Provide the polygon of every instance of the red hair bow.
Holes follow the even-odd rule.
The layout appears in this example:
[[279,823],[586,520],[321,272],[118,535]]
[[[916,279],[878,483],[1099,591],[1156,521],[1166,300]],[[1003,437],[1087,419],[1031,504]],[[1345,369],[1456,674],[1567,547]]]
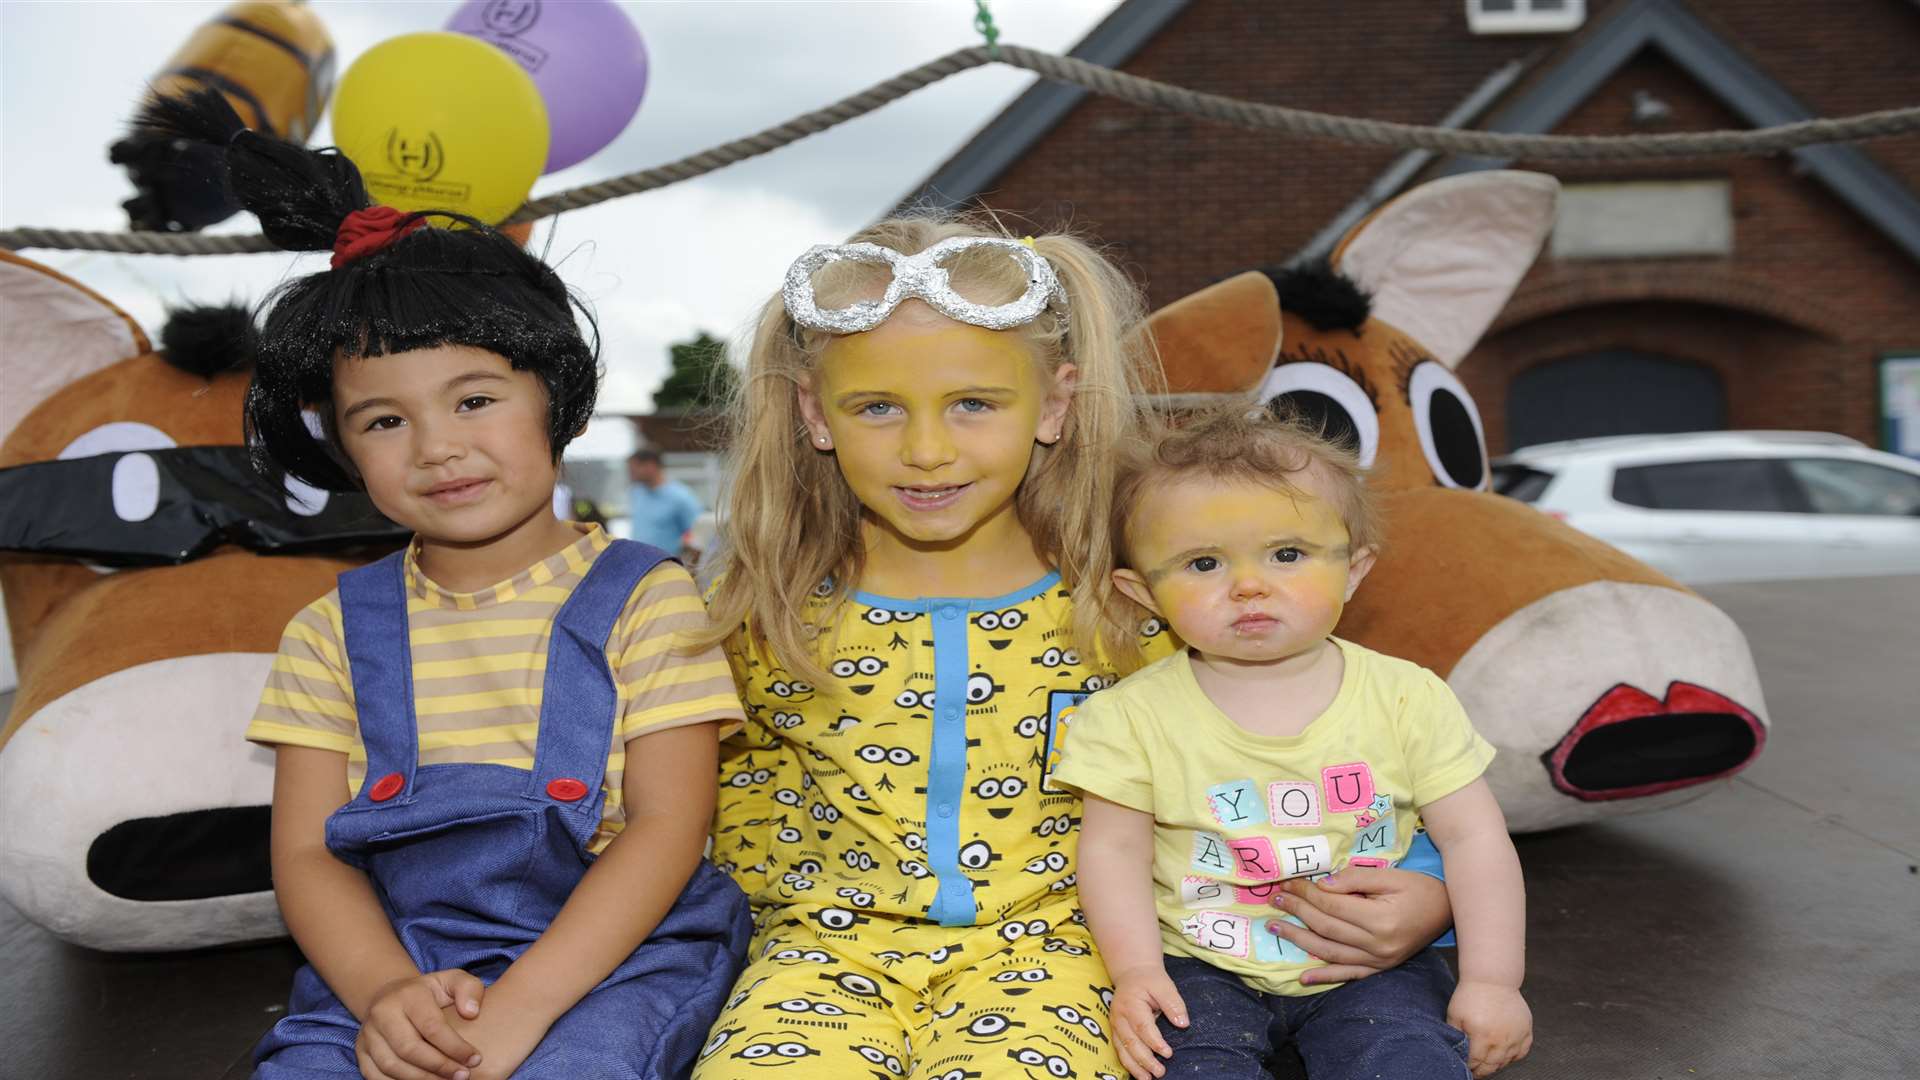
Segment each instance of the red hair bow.
[[331,267],[336,269],[353,260],[377,252],[425,223],[425,218],[415,217],[408,221],[409,214],[388,206],[374,206],[349,213],[339,226],[333,248]]

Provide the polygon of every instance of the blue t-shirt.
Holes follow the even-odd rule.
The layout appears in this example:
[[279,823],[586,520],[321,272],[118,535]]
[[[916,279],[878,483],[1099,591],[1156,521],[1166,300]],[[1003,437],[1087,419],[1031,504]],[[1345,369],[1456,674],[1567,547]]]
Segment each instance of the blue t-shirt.
[[671,479],[664,479],[657,488],[649,488],[643,484],[633,484],[630,489],[629,513],[631,524],[631,538],[654,546],[671,553],[679,553],[683,536],[703,509],[698,499],[686,485]]

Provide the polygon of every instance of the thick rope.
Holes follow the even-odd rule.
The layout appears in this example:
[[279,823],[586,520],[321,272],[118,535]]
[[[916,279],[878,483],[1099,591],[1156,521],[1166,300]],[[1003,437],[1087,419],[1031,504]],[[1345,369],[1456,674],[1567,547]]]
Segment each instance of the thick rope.
[[1886,110],[1844,118],[1807,120],[1764,129],[1620,136],[1576,136],[1502,133],[1432,127],[1340,116],[1207,94],[1133,76],[1082,61],[1015,46],[1005,46],[1005,62],[1110,97],[1166,111],[1184,113],[1256,130],[1269,130],[1352,143],[1503,159],[1606,160],[1768,154],[1815,144],[1878,138],[1920,131],[1920,107]]
[[531,220],[674,184],[783,147],[876,110],[950,76],[989,63],[984,45],[955,52],[821,109],[760,132],[664,165],[573,189],[531,201],[509,218],[510,223]]
[[[1616,160],[1770,154],[1820,144],[1866,140],[1920,132],[1920,107],[1891,109],[1842,118],[1806,120],[1762,129],[1619,136],[1574,136],[1483,132],[1346,117],[1207,94],[1134,76],[1080,60],[1004,44],[997,61],[1119,100],[1244,128],[1366,145],[1508,160]],[[876,110],[942,79],[996,61],[985,45],[960,50],[788,122],[664,165],[531,200],[507,221],[529,221],[678,183],[780,148]],[[26,227],[0,231],[0,247],[185,255],[246,253],[276,250],[262,236],[91,232]]]

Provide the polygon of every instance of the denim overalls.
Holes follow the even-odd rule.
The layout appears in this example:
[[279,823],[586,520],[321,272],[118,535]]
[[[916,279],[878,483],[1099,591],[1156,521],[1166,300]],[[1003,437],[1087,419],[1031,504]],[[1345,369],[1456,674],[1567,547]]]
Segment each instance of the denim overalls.
[[[586,850],[602,816],[604,775],[616,719],[616,692],[604,649],[612,629],[639,580],[668,555],[645,545],[617,540],[597,558],[557,615],[551,636],[533,768],[526,770],[491,764],[419,765],[402,552],[340,576],[340,599],[360,732],[368,756],[367,783],[326,824],[328,849],[368,874],[401,943],[422,972],[461,967],[490,984],[547,928],[594,859]],[[751,930],[746,898],[730,880],[703,859],[673,907],[642,944],[556,1024],[514,1077],[577,1080],[684,1077],[702,1046],[744,957]],[[297,972],[289,1010],[256,1049],[257,1080],[359,1076],[352,1047],[360,1025],[308,964]]]

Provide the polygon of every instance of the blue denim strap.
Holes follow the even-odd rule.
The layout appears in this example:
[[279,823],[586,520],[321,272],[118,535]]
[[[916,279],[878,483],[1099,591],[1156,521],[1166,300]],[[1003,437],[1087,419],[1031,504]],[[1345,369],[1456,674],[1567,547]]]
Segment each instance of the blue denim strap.
[[[411,802],[418,759],[418,741],[414,707],[403,549],[368,565],[341,573],[338,578],[345,650],[351,677],[359,734],[367,755],[366,781],[346,809],[369,809]],[[377,804],[369,797],[380,779],[398,773],[405,782],[396,795]]]
[[[615,540],[595,561],[557,614],[550,637],[535,755],[525,798],[566,808],[594,827],[598,823],[607,763],[617,722],[618,694],[606,651],[612,631],[642,577],[671,556],[656,548],[632,541]],[[555,780],[575,780],[585,784],[586,796],[571,800],[557,799],[548,789]]]

